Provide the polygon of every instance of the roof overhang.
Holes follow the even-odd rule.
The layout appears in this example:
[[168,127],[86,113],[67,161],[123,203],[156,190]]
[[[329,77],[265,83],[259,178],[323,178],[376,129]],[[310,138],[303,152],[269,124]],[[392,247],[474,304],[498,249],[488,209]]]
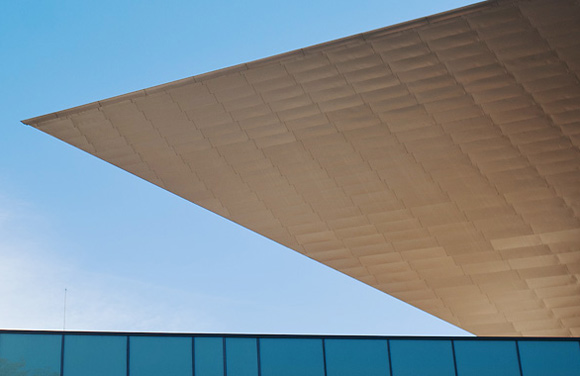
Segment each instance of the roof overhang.
[[194,77],[25,121],[24,122],[303,254],[478,335],[580,336],[580,4],[573,0],[489,1],[441,14]]

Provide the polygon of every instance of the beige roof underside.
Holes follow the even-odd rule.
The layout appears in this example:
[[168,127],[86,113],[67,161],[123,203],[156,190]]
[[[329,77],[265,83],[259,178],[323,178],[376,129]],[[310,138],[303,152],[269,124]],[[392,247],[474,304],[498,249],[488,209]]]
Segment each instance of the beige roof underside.
[[44,131],[246,227],[430,313],[479,335],[521,335],[580,336],[580,6],[578,1],[526,0],[489,2],[257,61],[25,121]]

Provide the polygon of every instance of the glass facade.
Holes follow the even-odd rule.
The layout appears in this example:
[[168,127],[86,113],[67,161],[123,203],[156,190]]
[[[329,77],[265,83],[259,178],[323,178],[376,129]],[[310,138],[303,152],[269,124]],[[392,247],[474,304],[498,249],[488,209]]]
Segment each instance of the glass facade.
[[[192,344],[192,338],[169,336],[129,336],[129,349],[128,354],[129,360],[128,375],[153,376],[191,376],[193,367]],[[77,376],[85,376],[81,374]]]
[[102,375],[115,376],[125,376],[127,367],[127,344],[128,338],[121,336],[99,336],[65,335],[64,352],[63,373],[69,375],[98,376]]
[[259,339],[260,345],[260,354],[261,376],[292,376],[296,375],[307,376],[324,376],[323,339],[303,338],[263,338]]
[[194,339],[194,357],[195,361],[194,363],[195,375],[200,376],[224,376],[225,372],[224,349],[224,338],[218,337],[202,337]]
[[558,375],[580,375],[580,339],[478,338],[432,338],[333,336],[276,336],[107,333],[39,332],[0,331],[0,376],[148,376],[152,375],[189,376],[367,376],[436,375],[463,376],[487,375],[512,376]]
[[348,376],[353,375],[380,376],[389,374],[389,362],[387,340],[383,339],[325,339],[325,352],[327,376]]
[[565,376],[580,375],[580,361],[578,343],[566,341],[518,341],[523,373],[527,376],[546,375],[556,375]]
[[513,376],[520,375],[520,369],[518,359],[516,341],[512,340],[490,340],[482,341],[460,340],[455,340],[454,345],[455,355],[458,375],[464,376],[488,374],[498,376]]
[[392,375],[397,376],[411,376],[415,375],[432,376],[455,375],[454,364],[454,357],[452,349],[452,341],[439,339],[396,339],[389,341],[392,364]]
[[60,375],[61,371],[62,335],[58,334],[30,334],[8,333],[0,333],[0,375],[5,376],[26,376],[30,375],[39,376],[55,376]]
[[225,338],[226,348],[226,368],[228,376],[259,376],[258,348],[258,340],[255,338],[234,338]]

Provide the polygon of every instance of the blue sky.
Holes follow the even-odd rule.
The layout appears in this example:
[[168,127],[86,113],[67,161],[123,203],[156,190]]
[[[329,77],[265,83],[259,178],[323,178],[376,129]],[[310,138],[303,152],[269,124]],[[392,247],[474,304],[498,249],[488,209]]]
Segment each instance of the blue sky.
[[85,153],[20,123],[26,119],[183,78],[467,5],[474,1],[457,0],[396,2],[388,0],[271,2],[259,0],[239,1],[123,1],[22,0],[5,2],[0,18],[0,84],[0,328],[61,329],[63,324],[63,292],[68,288],[67,329],[88,330],[287,333],[398,334],[457,335],[465,332],[234,224]]

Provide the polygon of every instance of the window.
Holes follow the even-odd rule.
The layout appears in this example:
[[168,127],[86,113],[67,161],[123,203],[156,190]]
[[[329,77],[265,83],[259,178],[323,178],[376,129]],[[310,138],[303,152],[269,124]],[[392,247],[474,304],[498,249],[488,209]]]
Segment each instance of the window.
[[389,340],[393,376],[413,376],[417,375],[426,376],[455,376],[455,370],[451,342],[447,340],[430,339],[426,340],[396,339],[398,340]]
[[384,376],[389,374],[388,349],[386,340],[372,339],[325,339],[325,348],[327,371],[327,376],[351,376],[355,375],[376,376]]
[[224,340],[220,337],[197,337],[194,341],[195,363],[195,376],[224,376],[224,356],[223,352]]
[[253,338],[226,338],[226,349],[227,371],[227,376],[258,376],[258,364],[257,343],[257,339]]
[[103,375],[112,376],[126,376],[127,372],[126,354],[127,352],[127,337],[122,336],[72,335],[66,335],[65,339],[64,374],[68,376],[99,376]]
[[324,362],[322,348],[322,339],[298,338],[263,338],[259,340],[260,342],[260,350],[261,376],[324,376]]
[[580,346],[578,341],[559,341],[547,340],[545,341],[518,341],[523,376],[550,375],[567,376],[580,375]]
[[0,375],[6,375],[15,374],[17,375],[29,373],[40,376],[58,376],[60,373],[60,368],[62,336],[54,334],[20,334],[2,333],[0,336]]
[[484,375],[505,376],[519,376],[520,372],[519,367],[515,341],[475,340],[454,340],[454,346],[456,357],[457,372],[458,376]]
[[130,376],[192,376],[192,339],[188,337],[161,337],[139,336],[132,336],[129,338],[130,354]]

